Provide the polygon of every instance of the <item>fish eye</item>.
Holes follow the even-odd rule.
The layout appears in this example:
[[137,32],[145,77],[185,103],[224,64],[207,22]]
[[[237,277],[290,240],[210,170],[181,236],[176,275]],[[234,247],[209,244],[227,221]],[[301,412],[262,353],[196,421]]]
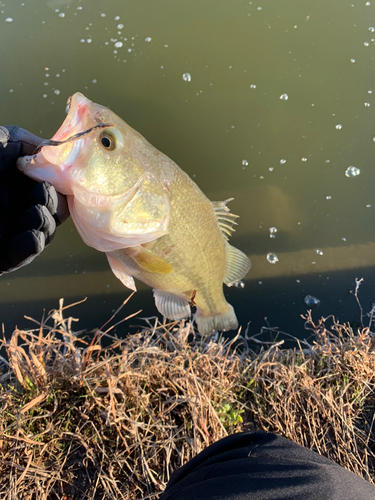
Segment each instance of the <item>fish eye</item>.
[[113,151],[116,147],[116,138],[111,134],[107,132],[103,132],[100,136],[100,145],[105,149],[109,151]]

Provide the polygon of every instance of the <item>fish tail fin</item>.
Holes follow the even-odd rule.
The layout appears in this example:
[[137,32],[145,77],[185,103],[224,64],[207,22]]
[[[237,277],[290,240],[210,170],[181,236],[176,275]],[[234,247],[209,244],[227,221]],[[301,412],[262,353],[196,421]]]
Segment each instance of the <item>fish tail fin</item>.
[[228,303],[228,309],[223,313],[211,316],[203,316],[198,309],[194,319],[198,328],[199,333],[204,336],[209,335],[217,331],[224,331],[233,330],[238,328],[238,323],[236,315],[232,306]]

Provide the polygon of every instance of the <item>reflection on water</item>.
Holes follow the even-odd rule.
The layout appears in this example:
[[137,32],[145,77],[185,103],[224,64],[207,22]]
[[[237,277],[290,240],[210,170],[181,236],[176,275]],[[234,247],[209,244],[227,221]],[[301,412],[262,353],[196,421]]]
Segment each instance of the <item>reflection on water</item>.
[[[354,288],[354,278],[366,278],[360,290],[365,311],[371,309],[375,272],[374,182],[373,153],[375,149],[374,108],[375,2],[360,2],[289,0],[282,2],[215,1],[187,2],[114,0],[106,3],[96,0],[3,0],[0,5],[1,123],[20,125],[43,137],[50,138],[63,121],[66,99],[77,90],[115,111],[159,149],[176,161],[213,201],[235,197],[230,209],[241,217],[232,244],[248,254],[254,264],[243,289],[226,289],[227,298],[235,307],[241,322],[255,330],[267,319],[272,324],[292,333],[304,329],[299,315],[306,311],[305,296],[310,295],[322,301],[314,315],[335,313],[344,321],[358,318],[357,307],[349,290]],[[88,301],[75,313],[92,328],[104,322],[129,293],[110,272],[104,255],[84,247],[70,221],[60,228],[53,244],[31,266],[0,278],[0,318],[10,329],[25,314],[39,318],[43,307],[54,307],[61,296],[72,302],[88,295]],[[139,283],[139,292],[129,307],[134,311],[142,304],[146,315],[156,314],[151,291]]]

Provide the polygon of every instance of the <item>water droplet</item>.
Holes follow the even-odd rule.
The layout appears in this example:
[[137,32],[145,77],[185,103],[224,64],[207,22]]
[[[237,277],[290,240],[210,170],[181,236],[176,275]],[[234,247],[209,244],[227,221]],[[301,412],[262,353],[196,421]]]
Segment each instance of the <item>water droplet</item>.
[[345,242],[348,240],[344,237],[342,237],[341,240]]
[[120,20],[120,16],[115,16],[114,19],[116,21]]
[[65,17],[65,13],[60,13],[58,17],[63,18]]
[[331,200],[332,198],[332,197],[328,195],[329,196],[326,196],[327,201],[328,200]]
[[315,297],[311,296],[312,295],[308,295],[304,297],[304,302],[308,308],[315,308],[319,306],[320,304],[320,300]]
[[307,158],[303,157],[301,160],[302,162],[306,162],[307,160]]
[[105,13],[101,13],[100,16],[104,18],[105,16],[106,18],[106,14]]
[[322,256],[323,255],[323,251],[322,251],[318,249],[314,251],[316,252],[315,253],[318,255]]
[[43,98],[47,98],[47,94],[43,94],[42,98],[43,96]]
[[85,43],[85,39],[80,39],[81,44],[82,43]]
[[14,89],[9,89],[9,92],[12,93],[14,92]]
[[9,17],[5,19],[5,23],[6,22],[8,23],[13,22],[13,18]]
[[375,32],[375,27],[370,27],[367,29],[371,32]]
[[353,58],[351,58],[350,61],[351,63],[355,63],[355,59]]
[[92,44],[92,39],[90,38],[89,38],[85,41],[90,44],[91,42]]
[[81,10],[84,8],[82,6],[78,6],[76,10]]
[[368,94],[372,94],[374,92],[372,90],[368,90],[367,92]]
[[360,169],[353,166],[350,166],[346,169],[345,174],[348,177],[354,177],[359,175],[360,173]]
[[366,208],[371,208],[371,204],[367,204],[369,205],[366,205]]
[[274,169],[274,167],[269,167],[268,171],[269,170],[271,173]]
[[58,95],[60,94],[60,90],[59,89],[55,89],[54,92],[57,96]]
[[245,283],[241,280],[238,281],[232,284],[232,286],[239,288],[243,288],[245,287]]
[[191,74],[189,73],[185,73],[182,75],[182,79],[185,81],[190,82],[191,80]]
[[96,84],[97,82],[96,78],[95,80],[94,78],[92,81],[93,84]]
[[118,24],[117,26],[117,30],[118,29],[120,30],[124,28],[124,25],[122,24]]
[[286,163],[286,159],[281,159],[279,163],[281,164],[285,164]]
[[256,87],[256,85],[255,84],[251,84],[250,87],[250,88],[255,89]]
[[370,103],[366,102],[364,104],[365,107],[370,107]]
[[370,6],[371,4],[368,0],[365,4],[365,6]]
[[114,45],[115,48],[119,48],[123,47],[123,43],[119,41],[118,43],[117,41]]
[[364,46],[368,47],[369,46],[369,42],[364,42]]
[[338,124],[334,127],[338,130],[341,130],[342,128],[342,124]]
[[278,261],[279,260],[277,256],[276,255],[272,253],[268,253],[266,257],[268,262],[272,264],[276,264]]
[[145,41],[149,43],[150,41],[151,43],[152,39],[151,37],[147,37],[146,36]]
[[285,93],[281,95],[279,99],[282,100],[288,100],[289,97],[288,94]]
[[245,159],[242,160],[242,165],[244,166],[248,166],[249,163],[247,163],[249,162]]
[[275,227],[271,227],[270,226],[269,231],[271,234],[275,234],[277,232],[277,228]]

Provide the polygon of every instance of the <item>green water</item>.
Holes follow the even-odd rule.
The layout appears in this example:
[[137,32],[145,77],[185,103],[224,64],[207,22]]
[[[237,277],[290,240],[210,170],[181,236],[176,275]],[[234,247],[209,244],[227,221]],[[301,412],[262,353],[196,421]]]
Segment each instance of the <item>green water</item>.
[[[374,156],[375,150],[375,65],[375,2],[336,0],[261,0],[253,2],[235,0],[174,0],[50,0],[0,1],[0,123],[19,125],[45,138],[51,137],[63,121],[66,99],[78,90],[94,101],[109,107],[180,165],[212,200],[235,198],[229,208],[240,216],[238,228],[231,242],[249,255],[254,264],[243,290],[227,289],[226,293],[244,327],[250,321],[250,332],[255,334],[266,321],[291,333],[303,332],[304,295],[311,294],[322,301],[314,316],[336,314],[341,320],[358,321],[358,308],[351,293],[355,278],[365,278],[360,290],[365,312],[375,300]],[[88,296],[88,301],[72,312],[81,318],[81,326],[95,327],[101,325],[130,293],[110,272],[105,256],[83,245],[70,220],[59,229],[55,239],[48,249],[28,267],[0,278],[0,320],[8,328],[25,325],[24,314],[40,319],[43,307],[49,311],[63,296],[68,304]],[[126,310],[129,314],[142,307],[145,317],[156,314],[151,290],[141,284]],[[350,165],[360,170],[360,174],[349,178],[344,173]],[[276,255],[279,261],[272,265],[266,259],[268,252]],[[270,237],[269,227],[276,227],[275,239]],[[191,75],[190,82],[183,79],[185,72]]]

